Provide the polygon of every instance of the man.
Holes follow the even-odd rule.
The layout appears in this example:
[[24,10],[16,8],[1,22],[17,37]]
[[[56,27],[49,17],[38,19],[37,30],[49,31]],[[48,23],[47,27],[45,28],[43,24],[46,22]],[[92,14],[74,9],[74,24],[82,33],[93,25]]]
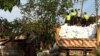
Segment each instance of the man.
[[71,10],[70,14],[71,18],[71,24],[74,25],[77,19],[76,18],[77,12],[75,10]]
[[89,18],[88,14],[85,12],[84,11],[83,18],[85,21],[84,23],[86,27],[87,26],[90,24],[88,22]]
[[67,22],[69,26],[71,23],[71,16],[68,12],[66,16],[66,24]]
[[72,16],[76,16],[77,14],[76,10],[71,10],[70,15]]
[[89,17],[87,13],[85,12],[84,12],[83,17],[87,22],[89,18]]

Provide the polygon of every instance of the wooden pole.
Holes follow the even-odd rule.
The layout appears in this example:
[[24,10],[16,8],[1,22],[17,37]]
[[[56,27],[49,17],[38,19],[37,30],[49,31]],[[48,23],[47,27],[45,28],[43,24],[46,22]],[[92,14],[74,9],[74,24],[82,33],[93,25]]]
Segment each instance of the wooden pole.
[[82,0],[81,3],[81,13],[80,17],[82,17],[83,11],[84,0]]
[[100,43],[100,32],[99,34],[100,30],[98,26],[98,0],[95,0],[95,4],[96,16],[96,22],[97,26],[96,24],[97,36],[97,45],[99,45]]
[[96,23],[98,23],[98,0],[95,0],[95,4],[96,14]]

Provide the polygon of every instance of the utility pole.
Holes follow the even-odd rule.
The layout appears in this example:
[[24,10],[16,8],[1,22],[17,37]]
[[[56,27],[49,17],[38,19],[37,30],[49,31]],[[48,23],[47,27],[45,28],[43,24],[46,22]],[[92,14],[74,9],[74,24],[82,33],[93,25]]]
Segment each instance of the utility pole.
[[95,0],[95,4],[96,16],[96,25],[98,22],[98,0]]
[[81,15],[80,15],[82,18],[83,10],[84,0],[80,0],[81,4]]

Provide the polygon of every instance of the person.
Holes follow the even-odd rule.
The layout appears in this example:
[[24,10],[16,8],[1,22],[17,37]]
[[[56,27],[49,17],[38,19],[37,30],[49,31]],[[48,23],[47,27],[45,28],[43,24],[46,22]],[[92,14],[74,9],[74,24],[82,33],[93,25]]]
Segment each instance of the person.
[[78,13],[79,9],[75,9],[74,12],[75,13],[74,20],[74,24],[76,25],[80,25],[80,19],[78,15]]
[[92,19],[92,24],[95,23],[96,23],[96,19],[94,18],[96,18],[95,14],[92,14],[91,17],[92,17],[91,21]]
[[84,23],[86,27],[87,26],[90,24],[88,22],[89,18],[88,14],[85,12],[84,11],[83,18],[85,21]]
[[74,10],[72,9],[70,13],[71,16],[76,16],[77,14],[76,10]]
[[89,17],[87,13],[85,12],[84,12],[83,17],[87,22],[89,18]]
[[66,19],[66,24],[67,22],[69,26],[71,22],[71,15],[68,13],[67,12]]
[[77,19],[76,18],[77,12],[76,11],[72,9],[70,13],[71,19],[71,24],[74,25]]

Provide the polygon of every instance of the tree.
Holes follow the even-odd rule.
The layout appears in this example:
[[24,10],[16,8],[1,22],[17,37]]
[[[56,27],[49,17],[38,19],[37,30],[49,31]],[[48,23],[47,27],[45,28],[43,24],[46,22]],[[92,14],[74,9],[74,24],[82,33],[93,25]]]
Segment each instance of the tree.
[[1,33],[0,35],[3,37],[7,35],[8,35],[9,30],[8,30],[10,27],[10,23],[7,21],[8,20],[1,17],[0,22],[0,27],[1,25],[0,29],[1,28],[0,34]]
[[[73,3],[72,0],[58,0],[60,1],[56,0],[28,0],[27,4],[26,4],[21,7],[22,11],[21,13],[23,14],[23,19],[21,20],[15,20],[11,23],[10,24],[12,25],[7,26],[9,24],[4,25],[6,26],[9,28],[6,30],[10,30],[7,32],[11,32],[9,33],[11,36],[10,40],[11,38],[11,40],[14,39],[15,36],[19,34],[17,33],[26,33],[26,35],[28,34],[32,34],[30,33],[35,32],[37,36],[36,41],[37,42],[38,42],[42,41],[45,45],[53,42],[52,39],[54,40],[54,36],[52,34],[54,33],[53,29],[55,28],[56,24],[56,19],[55,19],[58,14],[61,13],[65,13],[68,8],[72,7]],[[1,0],[0,2],[0,6],[1,6],[0,8],[5,10],[9,10],[12,11],[10,10],[14,7],[13,6],[18,4],[19,6],[20,2],[19,4],[19,0],[13,0],[13,1],[11,0]],[[1,2],[1,1],[4,2],[2,4]],[[51,4],[53,5],[50,5]]]
[[22,26],[21,22],[18,20],[17,19],[12,22],[10,22],[6,19],[4,18],[0,18],[0,38],[2,38],[6,40],[5,42],[0,45],[4,45],[10,41],[15,39],[15,37],[20,35],[22,32],[21,33]]
[[15,5],[18,6],[20,5],[20,0],[0,0],[0,9],[4,9],[6,11],[7,10],[11,11],[12,9]]
[[53,36],[54,32],[53,29],[55,28],[56,24],[56,18],[55,20],[56,16],[60,13],[64,13],[62,14],[66,13],[66,9],[67,9],[73,6],[73,4],[72,0],[28,0],[27,4],[23,5],[21,8],[21,13],[23,14],[23,18],[22,21],[24,21],[23,24],[23,31],[28,32],[28,33],[35,32],[37,36],[35,44],[37,45],[37,43],[43,42],[45,47],[47,45],[53,43],[54,43],[54,34]]

